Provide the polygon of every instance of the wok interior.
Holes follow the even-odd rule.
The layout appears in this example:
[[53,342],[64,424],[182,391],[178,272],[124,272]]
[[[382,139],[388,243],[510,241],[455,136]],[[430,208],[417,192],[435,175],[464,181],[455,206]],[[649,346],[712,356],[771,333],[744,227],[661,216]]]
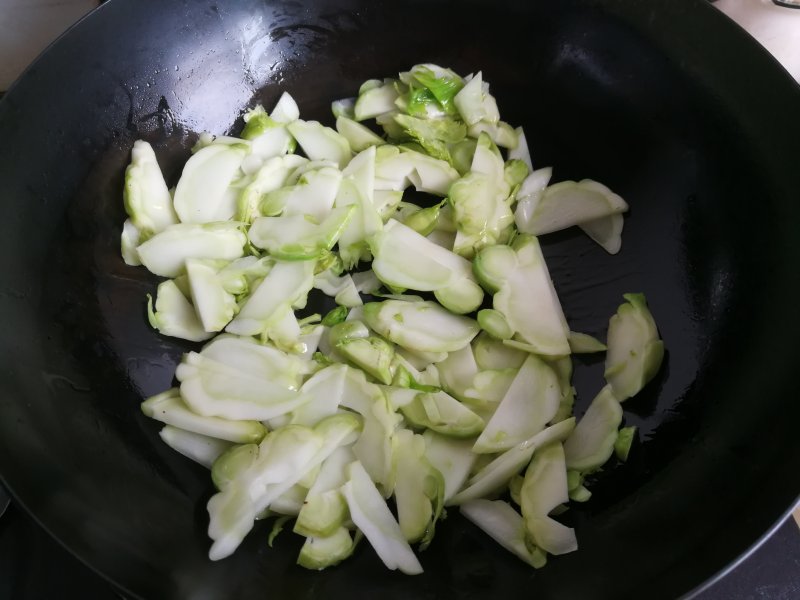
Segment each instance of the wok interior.
[[[498,597],[527,589],[543,598],[675,596],[691,589],[740,554],[788,507],[797,490],[778,479],[799,455],[790,425],[799,408],[787,396],[790,368],[775,363],[789,343],[777,325],[787,283],[776,279],[799,254],[784,220],[797,212],[782,194],[791,182],[774,182],[775,157],[766,155],[751,123],[742,123],[738,105],[682,59],[680,47],[670,55],[648,36],[635,2],[491,3],[376,3],[340,0],[301,4],[249,0],[230,6],[197,1],[183,7],[116,1],[105,6],[59,43],[29,72],[0,108],[2,130],[14,151],[3,149],[3,173],[13,174],[6,225],[3,309],[8,335],[1,341],[10,368],[3,382],[1,456],[0,471],[20,501],[76,555],[134,593],[146,597],[372,597]],[[330,124],[329,101],[352,95],[367,78],[392,76],[418,62],[436,62],[464,74],[482,69],[506,121],[525,127],[535,166],[554,166],[554,180],[592,178],[606,184],[629,201],[621,254],[611,257],[576,229],[542,237],[545,254],[571,329],[602,336],[624,292],[645,292],[668,350],[663,371],[640,395],[625,403],[625,423],[638,425],[641,439],[626,465],[613,464],[594,479],[590,502],[572,507],[563,520],[577,528],[580,550],[532,571],[450,510],[430,548],[420,555],[426,573],[414,579],[386,571],[366,543],[343,566],[314,574],[294,566],[301,539],[286,532],[267,548],[268,526],[258,526],[234,556],[220,563],[208,563],[205,503],[212,490],[209,473],[168,449],[157,436],[159,425],[139,413],[141,399],[169,387],[181,353],[194,346],[158,336],[147,324],[143,302],[158,282],[142,268],[126,267],[119,254],[122,176],[135,138],[152,142],[170,184],[174,184],[199,131],[238,132],[240,111],[260,101],[269,109],[283,89],[295,96],[303,116]],[[698,25],[684,23],[666,1],[652,3],[662,28],[720,26],[718,44],[743,42],[697,2]],[[602,356],[575,359],[578,416],[602,385]],[[708,57],[709,71],[725,63]]]

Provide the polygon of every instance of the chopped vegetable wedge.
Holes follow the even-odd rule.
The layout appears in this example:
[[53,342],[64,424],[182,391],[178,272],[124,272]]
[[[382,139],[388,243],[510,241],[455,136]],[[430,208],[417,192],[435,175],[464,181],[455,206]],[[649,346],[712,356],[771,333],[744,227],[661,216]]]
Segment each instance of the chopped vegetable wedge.
[[520,494],[522,513],[527,531],[536,546],[549,553],[556,555],[568,553],[577,550],[577,543],[574,530],[555,521],[549,514],[554,508],[568,501],[568,491],[564,452],[561,443],[553,443],[538,451],[528,467]]
[[242,257],[247,239],[238,222],[216,222],[207,224],[181,223],[169,226],[140,245],[137,250],[142,264],[152,273],[166,277],[176,277],[183,273],[186,259],[195,258],[230,260]]
[[567,468],[584,473],[593,472],[603,465],[612,455],[618,435],[618,429],[622,419],[622,409],[619,402],[614,396],[610,386],[605,386],[593,400],[586,412],[571,435],[564,443],[564,451]]
[[508,503],[498,500],[475,499],[461,505],[460,510],[465,517],[481,529],[506,549],[528,564],[537,568],[544,566],[545,559],[541,552],[530,551],[526,542],[526,530],[523,517],[512,508]]
[[605,376],[616,398],[623,401],[639,392],[658,372],[664,355],[664,346],[659,336],[655,322],[647,306],[644,294],[624,294],[625,302],[618,309],[616,314],[610,318],[607,337],[608,348],[605,365]]
[[362,532],[386,566],[392,570],[398,569],[402,572],[411,575],[423,573],[423,569],[407,542],[398,523],[393,516],[380,493],[360,462],[354,461],[348,468],[349,478],[341,489],[347,501],[352,521]]
[[530,355],[520,368],[505,396],[475,443],[474,450],[479,453],[490,453],[508,449],[541,431],[554,416],[558,409],[560,398],[560,387],[556,374],[546,363],[534,355]]

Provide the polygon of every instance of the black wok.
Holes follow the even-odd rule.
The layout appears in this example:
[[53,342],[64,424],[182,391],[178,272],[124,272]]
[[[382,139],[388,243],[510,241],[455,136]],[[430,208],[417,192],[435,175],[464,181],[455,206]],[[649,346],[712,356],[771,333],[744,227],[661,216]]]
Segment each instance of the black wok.
[[[798,501],[800,403],[796,399],[800,244],[800,119],[800,90],[773,60],[739,29],[700,0],[418,1],[321,0],[307,4],[291,1],[111,0],[70,31],[29,69],[0,103],[0,179],[1,185],[0,258],[0,474],[18,502],[73,553],[133,596],[145,598],[501,598],[527,593],[536,598],[660,598],[689,593],[739,558]],[[576,230],[544,237],[544,249],[572,329],[601,335],[623,292],[642,291],[649,299],[669,352],[662,372],[641,395],[624,405],[626,422],[640,426],[641,439],[627,464],[609,466],[592,486],[592,501],[571,510],[567,518],[577,529],[581,549],[533,572],[452,512],[421,558],[426,574],[413,578],[386,571],[365,543],[348,563],[320,574],[294,566],[299,539],[284,533],[270,549],[261,525],[233,557],[218,563],[208,562],[205,503],[212,490],[208,473],[168,449],[157,436],[158,425],[138,412],[142,398],[169,387],[179,355],[189,347],[154,333],[145,320],[144,297],[158,283],[141,269],[126,268],[119,255],[122,174],[135,138],[152,141],[171,184],[199,131],[228,131],[244,108],[262,100],[268,108],[284,88],[295,96],[305,117],[327,120],[330,100],[352,94],[363,79],[388,75],[425,60],[466,72],[482,69],[508,122],[525,125],[536,165],[554,165],[556,179],[594,177],[620,193],[630,204],[620,255],[609,256]],[[577,365],[578,413],[601,385],[601,363],[594,359]]]

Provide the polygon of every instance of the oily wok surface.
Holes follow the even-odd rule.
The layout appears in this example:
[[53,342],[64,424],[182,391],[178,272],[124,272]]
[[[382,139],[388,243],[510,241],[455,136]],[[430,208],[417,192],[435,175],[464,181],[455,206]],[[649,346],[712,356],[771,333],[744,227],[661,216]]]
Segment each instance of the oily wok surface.
[[[72,552],[135,598],[508,598],[525,590],[540,598],[675,597],[690,591],[739,557],[795,503],[800,485],[792,476],[800,459],[793,351],[800,332],[794,310],[800,258],[798,157],[800,90],[756,43],[703,1],[576,0],[526,2],[321,0],[317,2],[111,0],[67,33],[28,70],[0,104],[0,173],[3,218],[0,222],[0,353],[0,475],[19,503]],[[554,180],[592,178],[607,184],[629,202],[621,254],[611,257],[576,229],[542,237],[544,253],[572,329],[602,336],[624,292],[645,292],[668,352],[661,373],[640,395],[624,404],[626,424],[639,426],[639,438],[626,465],[612,463],[592,482],[593,499],[570,510],[563,520],[576,528],[581,549],[534,572],[450,510],[430,548],[419,556],[426,574],[412,578],[387,571],[366,543],[342,566],[317,574],[294,566],[301,539],[286,531],[268,548],[269,525],[259,524],[232,558],[209,563],[205,504],[213,489],[208,472],[172,451],[158,437],[159,424],[140,414],[141,399],[169,387],[182,352],[195,346],[157,335],[146,322],[145,297],[159,282],[142,268],[126,267],[119,254],[122,178],[134,139],[151,141],[171,186],[200,131],[239,132],[242,110],[262,101],[268,110],[284,89],[296,97],[303,117],[331,124],[330,101],[355,94],[362,80],[394,75],[418,62],[437,62],[464,74],[482,69],[506,121],[525,128],[535,166],[555,166]],[[602,384],[602,358],[575,358],[579,416]]]

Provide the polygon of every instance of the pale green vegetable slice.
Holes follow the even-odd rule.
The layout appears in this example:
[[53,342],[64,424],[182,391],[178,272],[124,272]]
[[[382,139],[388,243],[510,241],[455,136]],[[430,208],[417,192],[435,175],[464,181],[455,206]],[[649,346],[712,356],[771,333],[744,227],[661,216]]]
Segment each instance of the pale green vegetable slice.
[[359,306],[363,304],[357,287],[353,277],[349,274],[339,276],[329,269],[315,275],[314,282],[314,287],[329,296],[334,298],[337,304],[346,307],[352,307]]
[[354,120],[355,116],[354,108],[356,99],[354,96],[350,98],[345,98],[333,101],[331,104],[331,112],[335,118],[343,117]]
[[437,365],[442,385],[446,391],[463,401],[467,390],[472,384],[474,378],[478,373],[479,369],[471,346],[467,345],[462,348],[447,355],[446,359]]
[[576,393],[571,381],[573,369],[572,359],[568,356],[552,359],[548,362],[557,374],[561,390],[561,397],[558,410],[550,423],[558,423],[572,416],[575,396]]
[[460,511],[464,516],[507,550],[528,564],[536,568],[541,568],[545,563],[545,559],[541,552],[534,552],[529,549],[526,543],[526,529],[523,517],[506,502],[498,500],[475,499],[460,505]]
[[549,515],[554,508],[568,501],[568,492],[567,477],[563,446],[559,443],[553,443],[537,451],[526,472],[521,492],[521,508],[527,531],[536,546],[556,556],[577,550],[577,542],[574,530],[552,519]]
[[354,207],[334,208],[325,219],[319,223],[314,223],[307,215],[296,215],[276,217],[260,217],[255,220],[249,230],[250,241],[257,247],[264,249],[274,257],[281,260],[312,260],[319,259],[335,245],[354,213]]
[[232,442],[193,432],[170,425],[165,425],[158,434],[164,442],[179,453],[196,462],[210,469],[216,459],[232,446]]
[[142,403],[141,410],[147,416],[156,420],[188,431],[231,442],[240,443],[257,442],[263,438],[266,433],[264,426],[257,421],[235,421],[214,417],[204,417],[196,414],[189,410],[181,398],[177,387],[149,398]]
[[473,262],[473,268],[481,284],[492,293],[498,292],[513,276],[518,267],[518,257],[514,249],[506,245],[493,245],[485,248],[477,254]]
[[422,573],[423,569],[405,538],[401,529],[372,480],[360,462],[356,461],[348,467],[349,479],[341,489],[347,501],[352,521],[364,534],[366,538],[387,567],[392,570],[398,569],[402,572],[410,575]]
[[198,259],[186,259],[186,269],[191,291],[192,302],[205,332],[220,332],[233,317],[238,309],[234,295],[225,290],[223,281],[218,274],[218,265],[213,261]]
[[498,146],[510,149],[516,148],[519,143],[519,139],[517,133],[513,127],[507,123],[502,121],[495,123],[484,122],[482,121],[468,127],[468,135],[474,138],[478,138],[481,134],[485,134]]
[[326,537],[312,536],[306,538],[298,557],[297,564],[305,568],[313,570],[321,570],[339,563],[350,556],[354,550],[355,544],[348,529],[344,527],[339,527],[330,535]]
[[384,222],[385,222],[394,215],[402,199],[403,195],[403,190],[387,190],[375,189],[373,193],[373,204],[376,210]]
[[620,212],[609,216],[579,223],[579,227],[594,241],[604,248],[608,253],[613,255],[618,253],[621,248],[621,236],[624,224],[624,217]]
[[288,92],[283,92],[279,98],[271,114],[272,119],[279,123],[287,124],[299,119],[300,113],[297,103]]
[[560,423],[551,426],[539,432],[502,453],[473,475],[467,482],[466,486],[449,500],[448,504],[459,504],[494,494],[505,487],[511,479],[525,467],[530,462],[531,458],[538,449],[553,443],[565,440],[575,428],[575,419],[571,418]]
[[297,516],[302,508],[308,489],[299,484],[295,484],[270,503],[269,509],[270,513],[293,517]]
[[624,462],[627,461],[629,453],[635,437],[637,428],[634,425],[620,429],[616,440],[614,444],[614,452],[618,459]]
[[246,489],[237,486],[228,491],[215,494],[208,502],[209,521],[208,534],[213,541],[212,545],[209,551],[209,559],[213,561],[219,560],[232,554],[252,528],[257,514],[256,510]]
[[302,394],[309,397],[308,401],[297,408],[293,412],[291,422],[295,424],[314,426],[321,420],[336,413],[342,400],[345,389],[345,379],[347,375],[347,366],[334,364],[319,370],[306,381],[300,390]]
[[383,220],[377,211],[373,202],[373,195],[375,176],[375,161],[376,151],[374,146],[358,154],[348,165],[343,172],[344,178],[335,202],[336,207],[356,206],[355,213],[341,235],[339,242],[339,252],[345,268],[351,268],[361,260],[368,260],[371,256],[368,244],[368,240],[383,228]]
[[500,369],[498,370],[484,370],[476,374],[473,379],[470,387],[465,390],[463,402],[478,408],[496,407],[506,395],[518,372],[518,369]]
[[476,436],[485,426],[483,419],[463,404],[445,392],[440,391],[433,393],[419,393],[412,402],[399,408],[408,422],[417,427],[424,427],[442,434],[458,438],[466,438]]
[[226,331],[240,335],[257,335],[267,333],[283,316],[280,309],[291,311],[291,306],[307,295],[313,285],[314,261],[298,261],[292,262],[278,261],[246,301],[233,321],[226,326]]
[[138,266],[142,264],[138,254],[137,246],[141,243],[141,233],[133,223],[130,218],[124,220],[120,243],[121,249],[121,254],[126,264],[130,266]]
[[[173,208],[172,200],[152,147],[146,141],[136,140],[131,151],[131,162],[126,170],[123,197],[125,209],[130,218],[131,223],[139,233],[136,244],[147,239],[165,228],[178,222],[177,216]],[[129,227],[129,239],[133,240],[132,232]]]
[[206,332],[192,305],[173,280],[167,280],[158,285],[154,310],[152,299],[148,294],[148,317],[150,325],[164,335],[195,341],[203,341],[213,336],[212,332]]
[[240,223],[228,221],[202,224],[190,223],[181,223],[169,226],[143,243],[138,248],[138,255],[143,265],[152,273],[165,277],[176,277],[183,273],[186,259],[197,258],[232,260],[243,256],[247,240]]
[[180,383],[181,396],[188,406],[199,415],[214,417],[221,417],[233,420],[268,420],[287,413],[297,408],[308,400],[307,396],[261,377],[228,365],[194,352],[190,352],[184,356],[176,371],[176,377]]
[[414,168],[408,175],[409,180],[417,191],[429,193],[443,197],[447,195],[452,184],[459,179],[459,173],[446,161],[417,152],[405,150],[403,154],[408,155]]
[[464,484],[475,461],[476,455],[471,451],[472,441],[468,439],[458,439],[437,433],[431,430],[426,430],[422,435],[426,445],[425,455],[430,464],[441,473],[444,479],[444,491],[443,500],[445,504]]
[[395,110],[395,102],[398,97],[398,93],[392,83],[388,83],[381,85],[360,92],[354,107],[354,115],[356,121],[362,121],[371,118],[377,117],[388,112]]
[[571,435],[564,443],[564,450],[567,468],[584,473],[593,472],[603,465],[612,455],[618,435],[618,429],[622,419],[622,409],[618,400],[614,397],[611,387],[606,385],[593,400],[586,412]]
[[472,319],[451,313],[433,302],[406,302],[394,300],[386,300],[382,302],[368,303],[364,305],[364,319],[369,327],[389,340],[412,351],[425,352],[450,352],[458,350],[469,344],[479,330],[477,323]]
[[472,125],[489,117],[484,104],[484,93],[483,88],[482,73],[479,71],[456,95],[453,100],[456,107],[464,122],[468,125]]
[[457,314],[466,314],[475,311],[482,303],[484,296],[483,290],[472,277],[471,274],[467,273],[460,276],[447,286],[434,290],[434,296],[440,304],[450,311]]
[[377,336],[370,336],[363,338],[355,338],[343,339],[334,345],[337,351],[350,362],[374,377],[383,384],[388,385],[392,383],[393,376],[391,367],[394,356],[394,349],[389,343]]
[[239,369],[248,374],[266,379],[275,384],[279,384],[289,389],[298,389],[300,385],[304,368],[303,361],[298,355],[289,354],[269,345],[263,344],[250,337],[242,337],[229,334],[220,334],[202,348],[201,354],[205,357],[234,368]]
[[341,527],[347,517],[347,505],[340,489],[347,479],[346,467],[356,459],[351,448],[347,446],[343,446],[336,449],[323,463],[315,481],[308,491],[304,505],[300,511],[294,527],[295,532],[305,536],[328,536],[335,532],[337,528]]
[[570,331],[568,339],[570,347],[571,353],[592,353],[601,352],[606,350],[606,345],[592,336],[584,333]]
[[264,161],[261,167],[255,173],[252,179],[242,190],[237,200],[236,219],[243,222],[250,222],[255,218],[272,212],[263,213],[261,209],[267,207],[268,211],[282,209],[284,204],[280,203],[280,207],[262,206],[262,200],[264,196],[285,186],[289,175],[296,169],[302,165],[309,162],[306,158],[296,155],[274,157]]
[[249,147],[244,142],[240,144],[213,144],[202,149],[192,156],[186,164],[176,187],[173,201],[175,210],[182,223],[208,223],[230,219],[236,214],[236,197],[226,193],[233,180],[240,172],[240,166],[248,151]]
[[515,130],[518,139],[518,143],[516,147],[508,151],[508,160],[521,160],[528,168],[529,172],[533,172],[533,166],[531,158],[530,151],[524,131],[522,127],[517,127]]
[[514,333],[504,315],[499,311],[492,309],[483,309],[478,312],[477,319],[479,325],[481,329],[493,337],[500,340],[508,339],[512,337]]
[[393,488],[393,452],[395,432],[401,419],[395,412],[380,388],[376,385],[367,381],[363,371],[348,368],[347,375],[341,406],[357,412],[362,415],[364,421],[363,432],[352,448],[356,456],[368,472],[373,481],[379,486],[386,497],[390,495]]
[[401,202],[395,217],[399,221],[424,236],[428,236],[434,229],[438,220],[438,216],[441,208],[441,204],[434,205],[426,208],[423,208],[412,203]]
[[553,417],[558,409],[560,398],[560,386],[556,375],[546,363],[534,355],[530,355],[520,368],[505,396],[475,443],[474,451],[480,453],[491,453],[508,449],[541,431]]
[[527,221],[518,220],[517,225],[521,232],[539,235],[559,230],[588,221],[591,221],[627,211],[628,205],[622,198],[600,183],[589,179],[578,182],[572,181],[563,181],[546,188]]
[[398,221],[390,219],[382,231],[373,237],[370,244],[374,258],[372,269],[382,282],[397,289],[412,289],[420,291],[435,291],[455,284],[464,278],[472,278],[470,262],[452,252],[437,245]]
[[551,167],[545,167],[531,172],[522,183],[517,191],[517,206],[515,210],[515,223],[518,229],[520,228],[520,223],[526,223],[530,221],[534,210],[539,203],[544,192],[547,187],[552,176],[553,171]]
[[314,160],[330,160],[336,163],[341,170],[350,160],[352,155],[348,140],[333,129],[326,127],[315,121],[305,121],[298,119],[287,125],[288,130],[297,141],[309,159]]
[[542,355],[557,356],[569,354],[568,334],[569,330],[537,239],[532,236],[518,236],[513,244],[516,257],[516,265],[507,251],[502,251],[502,259],[483,260],[480,256],[486,253],[493,257],[500,251],[486,248],[475,262],[475,269],[481,281],[499,289],[493,299],[493,307],[504,315],[509,325],[523,343],[530,345],[532,351]]
[[[224,558],[233,552],[252,528],[256,516],[269,506],[270,501],[279,496],[297,482],[293,479],[307,467],[323,445],[323,437],[311,429],[291,424],[268,434],[260,444],[254,457],[248,452],[242,461],[231,465],[227,475],[228,482],[209,501],[207,507],[210,518],[208,534],[213,541],[208,557],[213,561]],[[226,453],[219,460],[227,463],[232,459]]]
[[424,438],[406,429],[401,429],[396,433],[395,467],[396,471],[394,492],[397,508],[398,522],[405,537],[411,543],[420,541],[422,550],[429,544],[434,535],[435,525],[442,511],[445,482],[441,473],[431,464],[426,455],[426,442]]
[[250,255],[233,260],[220,270],[218,274],[225,290],[238,296],[248,293],[252,285],[265,277],[275,263],[270,257],[258,257]]
[[618,400],[623,401],[639,392],[656,374],[660,368],[664,353],[664,345],[658,334],[656,325],[643,294],[624,294],[625,302],[618,309],[616,314],[610,318],[607,336],[607,350],[605,366],[605,377],[612,389],[614,395]]
[[371,130],[355,120],[342,116],[338,116],[336,120],[336,128],[339,133],[347,139],[352,150],[358,152],[366,149],[371,146],[378,146],[386,143],[385,140],[377,135]]
[[481,333],[473,340],[472,349],[474,356],[474,360],[478,368],[482,370],[517,369],[522,366],[528,355],[527,353],[511,347],[492,337],[485,333]]
[[340,187],[342,179],[342,174],[338,169],[328,166],[321,167],[304,171],[295,183],[275,190],[265,195],[259,205],[261,214],[272,216],[280,214],[284,216],[306,216],[316,223],[323,222],[330,214]]

